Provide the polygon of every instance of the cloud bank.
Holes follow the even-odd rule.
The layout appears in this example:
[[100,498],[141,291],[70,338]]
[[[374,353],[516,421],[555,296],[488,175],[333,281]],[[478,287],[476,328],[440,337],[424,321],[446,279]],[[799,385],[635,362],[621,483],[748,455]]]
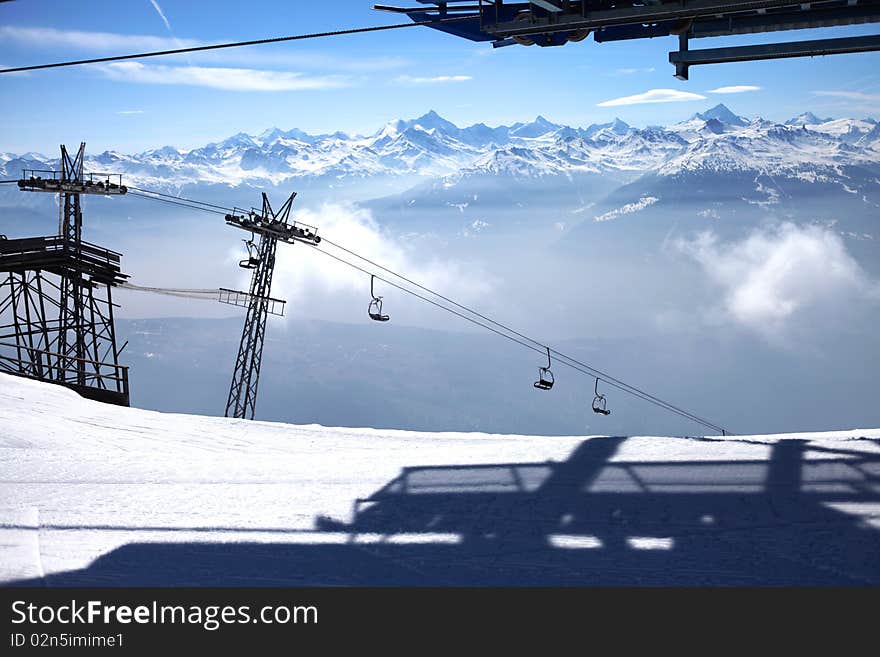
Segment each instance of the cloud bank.
[[61,48],[70,48],[92,52],[121,52],[170,49],[200,45],[199,41],[147,35],[132,35],[102,32],[91,32],[38,27],[0,26],[0,41],[35,47],[52,49]]
[[197,86],[230,91],[259,92],[298,91],[308,90],[331,89],[349,86],[349,80],[342,76],[310,76],[297,72],[218,67],[147,65],[136,62],[120,62],[104,65],[99,67],[103,74],[110,79],[129,83]]
[[635,67],[626,67],[624,68],[619,68],[615,69],[615,74],[623,76],[624,75],[632,75],[640,73],[650,73],[655,71],[654,67],[637,68]]
[[[316,210],[302,209],[296,213],[296,221],[319,227],[319,234],[417,282],[465,303],[485,298],[494,285],[480,272],[466,272],[456,263],[423,256],[403,240],[384,231],[375,221],[370,211],[347,204],[327,204]],[[301,302],[305,307],[320,308],[326,305],[338,307],[362,302],[364,315],[369,298],[370,276],[308,247],[282,245],[279,251],[273,290],[275,296]],[[375,294],[382,295],[398,309],[405,303],[418,303],[420,312],[428,310],[426,303],[413,301],[406,293],[377,280]],[[321,249],[364,268],[376,271],[374,267],[328,244],[322,244]],[[242,257],[237,251],[229,258],[236,261]],[[381,277],[401,283],[383,272]],[[360,318],[360,307],[353,316]]]
[[779,334],[797,320],[819,315],[829,320],[848,303],[855,304],[880,298],[878,285],[871,281],[849,253],[839,235],[825,228],[814,226],[801,227],[788,223],[775,228],[757,231],[740,242],[721,244],[715,234],[706,232],[691,240],[678,240],[676,249],[699,262],[711,282],[722,290],[722,311],[737,323],[764,334]]
[[761,90],[761,86],[749,85],[734,85],[732,86],[724,86],[711,90],[707,91],[707,93],[720,94],[733,94],[749,92]]
[[871,102],[880,102],[880,94],[872,94],[854,91],[826,91],[820,90],[811,92],[817,96],[841,98],[849,100]]
[[597,106],[602,107],[609,107],[631,105],[657,103],[680,102],[699,100],[706,100],[705,96],[694,93],[671,89],[653,89],[643,93],[609,100],[598,103]]
[[464,75],[444,75],[429,77],[421,77],[406,75],[400,75],[395,80],[397,83],[418,85],[429,84],[440,84],[454,82],[463,82],[473,80],[472,76]]

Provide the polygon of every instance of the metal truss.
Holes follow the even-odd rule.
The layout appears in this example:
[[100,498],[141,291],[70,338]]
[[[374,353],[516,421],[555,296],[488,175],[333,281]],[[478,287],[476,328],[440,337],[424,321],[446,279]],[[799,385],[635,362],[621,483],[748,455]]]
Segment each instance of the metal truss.
[[84,142],[73,157],[61,146],[61,170],[52,172],[28,171],[18,185],[24,191],[60,193],[58,236],[0,240],[0,358],[0,370],[71,387],[84,396],[123,405],[129,405],[128,369],[118,362],[122,349],[117,346],[113,313],[112,288],[128,277],[120,271],[120,254],[82,240],[82,215],[81,194],[125,194],[125,188],[108,180],[97,184],[83,174]]
[[247,301],[247,311],[225,412],[226,417],[254,419],[268,313],[277,314],[275,307],[280,301],[270,296],[278,242],[294,243],[298,241],[314,244],[321,242],[314,227],[288,222],[295,192],[276,213],[270,205],[267,195],[262,193],[262,209],[239,214],[237,210],[226,217],[227,223],[260,236],[255,258],[247,262],[253,262],[253,272],[247,297],[237,296],[245,293],[235,293],[223,302],[239,305],[238,301]]

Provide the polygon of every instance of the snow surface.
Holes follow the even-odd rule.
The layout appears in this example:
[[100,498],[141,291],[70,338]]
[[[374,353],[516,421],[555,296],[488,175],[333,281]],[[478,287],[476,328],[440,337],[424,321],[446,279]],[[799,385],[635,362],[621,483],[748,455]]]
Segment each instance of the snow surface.
[[880,429],[801,434],[726,437],[547,437],[330,428],[169,414],[115,407],[85,400],[65,388],[0,374],[0,582],[45,585],[631,584],[880,584]]

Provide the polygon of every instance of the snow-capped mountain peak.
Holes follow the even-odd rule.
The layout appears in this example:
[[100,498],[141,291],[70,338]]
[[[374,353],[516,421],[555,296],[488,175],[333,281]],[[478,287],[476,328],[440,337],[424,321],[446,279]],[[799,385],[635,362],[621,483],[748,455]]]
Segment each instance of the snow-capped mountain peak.
[[706,121],[714,119],[726,124],[736,126],[746,126],[750,122],[744,118],[739,116],[734,113],[722,103],[715,106],[704,112],[695,114],[695,117]]
[[599,124],[592,124],[582,131],[584,136],[588,138],[594,138],[598,135],[602,134],[606,137],[620,136],[625,135],[631,130],[631,126],[619,118],[615,118],[612,122]]
[[559,130],[562,126],[553,123],[540,115],[533,121],[526,124],[520,124],[511,130],[511,134],[521,138],[535,138],[544,136]]
[[251,136],[243,132],[240,132],[216,144],[217,148],[237,148],[242,147],[246,148],[259,146],[258,145]]
[[458,133],[459,129],[456,125],[440,116],[433,109],[422,116],[410,122],[412,125],[421,126],[425,131],[435,130],[453,135]]
[[388,138],[394,138],[409,127],[409,122],[399,119],[388,122],[375,136],[377,139]]
[[630,131],[630,125],[619,118],[616,117],[613,121],[610,126],[610,130],[616,133],[616,134],[623,135]]
[[157,159],[165,159],[170,158],[175,159],[180,156],[180,151],[172,146],[168,145],[157,149],[147,151],[141,156]]
[[817,125],[825,123],[831,120],[829,117],[824,119],[817,117],[813,112],[807,111],[784,122],[787,125],[801,126],[806,125]]

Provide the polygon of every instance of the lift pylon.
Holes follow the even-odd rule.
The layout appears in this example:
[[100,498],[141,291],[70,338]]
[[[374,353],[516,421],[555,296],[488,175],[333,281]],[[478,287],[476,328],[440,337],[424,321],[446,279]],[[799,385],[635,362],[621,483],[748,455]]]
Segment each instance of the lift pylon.
[[226,223],[260,237],[255,257],[248,257],[253,270],[249,291],[240,293],[247,301],[247,311],[225,413],[226,417],[253,419],[255,410],[267,318],[277,300],[270,297],[278,240],[292,244],[298,241],[315,245],[321,242],[314,227],[289,222],[289,216],[296,193],[292,193],[277,213],[272,209],[267,195],[262,193],[262,210],[253,209],[248,212],[234,210],[232,214],[226,216]]
[[128,406],[129,402],[128,370],[117,362],[121,351],[116,342],[111,289],[127,279],[120,269],[120,254],[82,240],[82,194],[121,195],[127,192],[119,174],[83,173],[85,143],[81,144],[73,158],[62,144],[59,171],[27,170],[17,184],[21,190],[59,194],[59,230],[56,236],[0,240],[0,288],[7,292],[0,302],[0,370],[71,387],[86,397]]

